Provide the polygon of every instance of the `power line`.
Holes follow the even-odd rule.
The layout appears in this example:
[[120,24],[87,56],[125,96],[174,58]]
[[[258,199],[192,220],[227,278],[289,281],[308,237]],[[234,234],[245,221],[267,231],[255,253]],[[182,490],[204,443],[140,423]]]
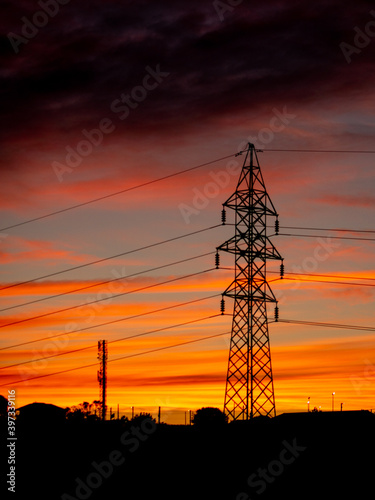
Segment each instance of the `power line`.
[[363,153],[374,154],[375,150],[328,150],[306,149],[265,149],[261,148],[263,149],[256,149],[257,152],[292,152],[315,153],[353,153],[351,154]]
[[49,340],[54,338],[81,332],[104,326],[121,322],[129,320],[164,311],[207,300],[223,295],[219,293],[210,296],[181,303],[149,311],[135,315],[125,317],[114,320],[109,321],[95,325],[93,325],[74,330],[53,335],[24,342],[0,348],[0,351],[35,343],[46,340]]
[[37,303],[67,295],[72,293],[89,289],[102,285],[108,284],[116,281],[123,280],[165,268],[190,261],[210,255],[216,253],[212,251],[192,257],[173,262],[152,268],[142,271],[112,279],[92,284],[57,294],[41,298],[12,306],[6,308],[0,309],[0,312],[2,312],[16,308]]
[[[301,278],[296,278],[288,277],[287,274],[300,274],[298,273],[286,273],[282,278],[280,277],[273,280],[268,280],[267,283],[271,283],[276,281],[291,280],[301,282],[321,283],[326,284],[334,284],[350,286],[358,286],[375,287],[375,284],[361,283],[345,282],[341,281],[319,280],[312,280]],[[268,273],[277,274],[280,272],[278,271],[267,271]],[[234,270],[229,268],[221,268],[219,269]],[[369,279],[373,280],[373,278],[362,278],[365,279]],[[325,275],[320,275],[323,276]]]
[[[356,325],[351,325],[330,323],[306,321],[285,319],[279,319],[278,322],[294,324],[301,324],[309,326],[319,326],[332,328],[347,329],[362,331],[375,331],[375,327],[367,327]],[[193,343],[221,336],[230,334],[231,331],[213,335],[179,343],[150,350],[124,356],[107,361],[112,362],[133,357],[135,357],[176,347]],[[0,385],[0,387],[12,385],[24,382],[56,375],[91,367],[97,366],[97,362],[92,364],[86,365],[64,370],[57,372],[37,376],[17,381],[8,382],[8,383]],[[275,323],[275,321],[270,321],[270,323]]]
[[[354,276],[348,276],[325,274],[307,273],[295,272],[291,272],[285,271],[285,275],[284,278],[286,278],[286,275],[307,276],[319,277],[336,278],[344,279],[363,280],[368,280],[375,281],[375,278]],[[266,271],[269,273],[275,274],[279,274],[279,271]],[[232,268],[227,268],[232,270],[234,269]],[[219,268],[222,269],[226,269],[224,268]]]
[[[307,273],[295,272],[291,272],[285,271],[283,278],[280,277],[274,280],[268,281],[270,283],[274,281],[279,281],[285,279],[295,280],[298,281],[298,278],[288,278],[288,275],[303,276],[308,276],[328,278],[352,279],[355,280],[368,280],[375,281],[375,278],[366,277],[362,277],[356,276],[357,277],[349,276],[335,275]],[[302,279],[299,281],[307,281],[323,283],[329,283],[350,285],[363,286],[375,286],[375,285],[371,284],[361,283],[352,283],[339,281],[317,280],[306,280]],[[231,267],[220,267],[219,270],[229,270],[234,271],[235,269]],[[272,274],[279,274],[280,271],[267,270],[267,273]]]
[[311,279],[313,280],[302,278],[294,278],[286,276],[284,276],[283,279],[297,281],[317,283],[337,284],[341,285],[354,286],[358,286],[375,287],[375,284],[365,283],[357,283],[349,282],[335,281],[321,280]]
[[[329,236],[330,239],[352,240],[365,241],[375,241],[375,238],[369,238],[355,237],[335,236]],[[324,237],[328,237],[325,235],[315,235],[303,234],[283,233],[279,233],[278,236],[304,237],[311,238]]]
[[[159,332],[164,331],[199,322],[217,317],[223,315],[220,313],[216,313],[218,314],[208,316],[201,318],[173,325],[166,327],[160,328],[145,332],[109,341],[106,342],[109,344],[116,343],[122,341],[131,340],[135,338],[148,335]],[[83,347],[50,355],[35,359],[25,361],[5,366],[0,367],[0,370],[2,370],[26,364],[34,362],[37,362],[48,359],[74,353],[92,349],[97,348],[97,343],[89,346]]]
[[[0,228],[0,231],[4,231],[34,222],[78,208],[131,191],[180,175],[206,166],[241,154],[247,150],[245,150],[238,153],[234,153],[208,162],[192,167],[149,181],[118,191],[93,199],[52,212],[15,224],[6,227]],[[346,150],[312,150],[280,149],[257,149],[257,152],[293,152],[316,153],[367,153],[371,154],[375,153],[375,150],[354,150],[350,151]]]
[[158,182],[189,172],[232,157],[237,155],[234,153],[193,167],[192,167],[149,181],[121,190],[81,203],[59,210],[45,214],[44,215],[27,220],[20,223],[14,224],[0,229],[0,231],[4,231],[30,223],[50,217],[59,214],[78,208],[119,195],[128,192],[151,185]]
[[105,297],[81,304],[76,305],[61,309],[52,311],[31,317],[26,318],[19,320],[14,321],[1,325],[0,324],[0,329],[3,328],[38,319],[64,312],[83,307],[100,302],[111,299],[152,288],[173,282],[199,275],[212,271],[217,268],[211,268],[199,272],[193,273],[154,284],[145,286],[140,288]]
[[[128,275],[103,281],[77,288],[64,292],[15,305],[0,309],[0,312],[2,312],[21,307],[49,300],[82,291],[121,280],[130,278],[165,268],[175,265],[204,257],[210,255],[212,255],[216,252],[208,252],[199,255],[166,264]],[[358,277],[335,275],[318,274],[308,273],[302,273],[286,272],[286,274],[291,275],[313,276],[322,277],[340,278],[362,280],[375,280],[375,278],[363,277]],[[355,230],[341,229],[328,229],[326,230],[339,231],[353,231]],[[234,268],[224,267],[220,267],[220,270],[234,270]],[[323,228],[295,228],[298,229],[309,229],[314,230]],[[269,273],[278,274],[278,271],[269,271]],[[359,232],[375,232],[375,231],[356,231]],[[20,285],[25,282],[21,282]]]
[[[108,363],[130,358],[136,357],[169,349],[198,342],[211,339],[230,334],[232,332],[222,332],[224,333],[215,334],[210,336],[202,337],[193,340],[182,342],[175,344],[153,349],[139,353],[132,354],[113,359],[108,361]],[[57,372],[37,376],[28,378],[21,380],[9,382],[5,384],[1,384],[0,387],[18,384],[24,382],[56,375],[58,375],[86,368],[97,366],[97,363],[93,363],[91,364],[77,367],[64,370]]]
[[[358,283],[338,281],[320,280],[310,280],[302,278],[294,278],[288,277],[288,275],[305,276],[313,276],[320,277],[349,279],[362,280],[368,280],[375,281],[375,278],[365,277],[358,277],[334,275],[317,274],[309,273],[299,273],[289,272],[285,271],[283,278],[280,277],[267,282],[271,283],[275,281],[289,280],[300,281],[313,282],[320,283],[337,284],[351,286],[365,286],[374,287],[375,284],[363,283]],[[219,270],[229,270],[234,271],[234,268],[228,267],[220,267]],[[281,271],[274,271],[268,270],[267,272],[270,274],[279,274]]]
[[[294,324],[301,324],[309,326],[319,326],[332,328],[347,329],[362,331],[375,331],[375,328],[356,325],[353,325],[330,323],[296,320],[284,319],[279,319],[278,322]],[[154,349],[124,356],[107,361],[112,362],[133,357],[135,357],[171,348],[189,344],[217,337],[230,334],[230,331],[196,339]],[[81,366],[56,372],[54,373],[41,375],[17,381],[10,382],[0,385],[0,387],[7,386],[37,379],[52,376],[82,369],[95,366],[98,364],[93,362],[93,364]],[[219,314],[204,318],[195,321],[200,321],[204,319],[213,318],[222,314]],[[76,352],[80,350],[88,349],[90,347],[70,351],[72,352]],[[153,332],[146,332],[135,336],[138,336],[148,334]],[[111,343],[122,340],[125,340],[123,339],[112,340]],[[180,325],[173,325],[167,328],[173,328]],[[181,324],[181,325],[191,323],[189,322]],[[165,329],[154,330],[156,331],[160,331]],[[275,321],[270,321],[270,323],[275,323]],[[135,338],[134,337],[127,337],[129,338]]]
[[318,322],[298,320],[283,319],[279,319],[278,322],[288,323],[293,324],[298,324],[310,326],[318,326],[331,328],[344,329],[375,332],[375,327],[368,327],[356,325],[338,324],[334,323]]
[[[375,278],[357,277],[344,276],[336,275],[312,274],[306,273],[300,273],[286,272],[282,279],[281,277],[266,282],[271,283],[277,281],[282,281],[283,279],[288,280],[301,281],[321,283],[336,284],[346,285],[351,286],[365,286],[374,287],[375,284],[361,283],[346,282],[340,281],[318,280],[311,280],[300,278],[293,278],[286,276],[290,274],[298,276],[310,276],[327,277],[331,277],[351,279],[357,279],[370,280],[375,281]],[[229,270],[234,271],[234,268],[226,267],[220,267],[219,270]],[[269,270],[268,273],[271,274],[279,274],[280,271],[273,271]]]
[[[366,233],[375,233],[375,230],[368,230],[350,229],[330,228],[323,228],[309,227],[289,226],[280,226],[280,229],[287,229],[308,230],[315,230],[324,231],[345,232]],[[270,227],[272,226],[267,226]]]
[[0,288],[0,290],[3,290],[27,284],[47,278],[66,273],[67,272],[79,269],[110,260],[137,252],[143,250],[151,248],[184,238],[190,236],[214,229],[218,227],[222,227],[222,224],[219,224],[212,226],[175,237],[171,238],[155,243],[151,244],[118,254],[77,266],[72,267],[64,270],[37,277],[32,279],[21,282],[11,284]]

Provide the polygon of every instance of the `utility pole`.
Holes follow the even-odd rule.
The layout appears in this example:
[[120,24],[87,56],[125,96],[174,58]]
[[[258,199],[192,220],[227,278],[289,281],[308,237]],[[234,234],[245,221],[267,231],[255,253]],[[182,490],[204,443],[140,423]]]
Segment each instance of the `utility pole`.
[[98,373],[98,378],[100,390],[101,414],[101,419],[104,421],[106,418],[106,409],[107,411],[106,403],[107,381],[107,362],[108,356],[107,343],[106,339],[98,342],[98,359],[100,363],[100,367]]
[[[234,298],[234,307],[224,406],[224,411],[230,420],[249,419],[260,415],[275,416],[275,403],[266,306],[267,302],[276,304],[274,320],[278,319],[277,301],[267,281],[266,264],[268,260],[283,260],[267,234],[270,217],[275,219],[275,234],[279,232],[278,214],[266,190],[254,145],[249,143],[236,190],[223,205],[222,221],[224,225],[226,218],[225,207],[235,211],[235,235],[217,248],[217,251],[224,251],[233,254],[235,258],[235,278],[222,295]],[[280,265],[280,278],[284,273],[284,264]]]

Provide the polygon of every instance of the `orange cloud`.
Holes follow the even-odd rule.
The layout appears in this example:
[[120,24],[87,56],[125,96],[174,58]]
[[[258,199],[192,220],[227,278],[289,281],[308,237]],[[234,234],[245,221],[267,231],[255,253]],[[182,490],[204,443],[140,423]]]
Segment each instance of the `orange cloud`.
[[342,195],[341,196],[337,195],[327,195],[315,199],[314,201],[319,202],[325,203],[331,205],[335,205],[352,206],[368,208],[375,208],[375,197],[362,195],[358,196]]
[[73,250],[67,249],[61,249],[61,243],[54,242],[43,240],[31,240],[13,236],[3,241],[1,249],[1,255],[3,264],[10,264],[14,263],[42,261],[48,266],[48,261],[54,264],[58,261],[64,260],[64,262],[79,263],[87,261],[89,257],[88,255],[74,253]]

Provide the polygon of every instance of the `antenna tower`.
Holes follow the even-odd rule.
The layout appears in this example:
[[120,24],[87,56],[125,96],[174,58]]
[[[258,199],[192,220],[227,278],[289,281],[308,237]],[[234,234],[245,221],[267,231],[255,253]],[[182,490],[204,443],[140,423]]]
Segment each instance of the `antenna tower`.
[[108,356],[107,341],[103,340],[98,342],[98,359],[100,363],[100,367],[98,373],[98,378],[100,390],[101,415],[101,419],[104,421],[106,418],[106,414],[107,408],[106,404],[107,382],[107,362]]

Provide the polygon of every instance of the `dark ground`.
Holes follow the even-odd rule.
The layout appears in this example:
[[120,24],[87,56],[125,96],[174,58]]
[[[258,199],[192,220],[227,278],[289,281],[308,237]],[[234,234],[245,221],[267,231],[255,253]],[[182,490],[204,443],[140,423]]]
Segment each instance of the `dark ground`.
[[[17,426],[16,465],[16,494],[10,494],[10,498],[49,500],[66,499],[111,499],[164,500],[175,499],[203,500],[296,499],[313,498],[326,499],[373,498],[375,426],[375,415],[368,412],[335,412],[302,414],[230,424],[218,429],[198,429],[193,426],[146,426],[135,436],[130,424],[125,425],[119,421],[75,424],[67,422],[58,426],[41,422],[19,422]],[[108,477],[102,478],[93,465],[94,460],[98,464],[108,463],[101,468]],[[108,465],[110,456],[115,463],[123,461],[122,465]],[[3,471],[1,498],[6,488]],[[76,477],[82,479],[79,488]],[[9,466],[1,468],[8,473]],[[91,487],[86,487],[90,477]]]

